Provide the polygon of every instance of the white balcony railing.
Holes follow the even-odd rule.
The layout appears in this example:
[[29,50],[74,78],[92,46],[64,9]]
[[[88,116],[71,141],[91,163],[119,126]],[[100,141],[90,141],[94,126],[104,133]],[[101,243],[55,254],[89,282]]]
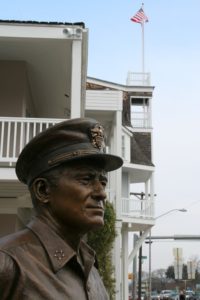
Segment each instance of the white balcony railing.
[[125,216],[137,218],[153,218],[154,216],[154,201],[150,200],[131,199],[129,198],[122,198],[122,215]]
[[149,116],[148,113],[138,112],[131,112],[131,121],[133,128],[143,128],[148,129],[146,128],[151,128],[151,121]]
[[129,86],[150,86],[150,73],[136,72],[128,72],[126,83]]
[[24,118],[0,117],[0,164],[6,165],[4,166],[11,165],[15,163],[21,151],[26,144],[35,136],[44,130],[60,122],[64,120],[60,119],[54,119]]

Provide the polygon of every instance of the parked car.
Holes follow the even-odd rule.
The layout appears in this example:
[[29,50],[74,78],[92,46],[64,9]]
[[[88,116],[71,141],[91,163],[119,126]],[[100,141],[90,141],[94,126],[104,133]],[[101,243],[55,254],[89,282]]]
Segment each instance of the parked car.
[[151,300],[160,300],[160,294],[157,293],[157,291],[152,291],[151,294]]
[[166,300],[170,299],[170,297],[173,291],[171,290],[162,290],[160,294],[160,300]]
[[169,300],[179,300],[179,293],[176,291],[171,291],[171,293],[169,297]]
[[195,300],[200,300],[200,291],[196,291],[194,294],[194,296]]
[[141,294],[141,300],[147,300],[147,295],[145,291],[142,291]]
[[[141,291],[141,300],[147,300],[147,293],[145,291]],[[136,294],[136,299],[139,300],[139,296],[137,295]]]
[[190,290],[186,290],[185,293],[185,299],[188,300],[192,300],[196,299],[195,296],[195,295],[194,291]]

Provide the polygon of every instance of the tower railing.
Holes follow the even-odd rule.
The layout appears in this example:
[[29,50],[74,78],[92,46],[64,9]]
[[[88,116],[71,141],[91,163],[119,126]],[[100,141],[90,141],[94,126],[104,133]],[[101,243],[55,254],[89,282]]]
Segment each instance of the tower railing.
[[150,81],[150,74],[149,72],[145,73],[141,72],[128,72],[126,83],[129,86],[150,86],[151,82]]

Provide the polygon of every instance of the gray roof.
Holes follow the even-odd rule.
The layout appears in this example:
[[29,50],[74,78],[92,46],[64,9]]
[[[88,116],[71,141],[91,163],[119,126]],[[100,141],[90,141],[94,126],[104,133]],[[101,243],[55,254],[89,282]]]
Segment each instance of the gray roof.
[[0,20],[0,23],[6,23],[23,24],[30,24],[47,25],[69,25],[80,26],[84,28],[85,28],[85,26],[84,22],[77,22],[73,23],[69,22],[63,22],[49,21],[51,22],[43,21],[33,21],[29,20],[25,21],[17,20]]

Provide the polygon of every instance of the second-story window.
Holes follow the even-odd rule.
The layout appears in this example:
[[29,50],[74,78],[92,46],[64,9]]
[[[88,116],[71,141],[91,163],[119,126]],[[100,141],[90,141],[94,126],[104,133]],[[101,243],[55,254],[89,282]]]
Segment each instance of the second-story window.
[[131,97],[131,123],[134,128],[149,128],[150,126],[150,116],[149,103],[149,99],[147,98],[137,98]]

